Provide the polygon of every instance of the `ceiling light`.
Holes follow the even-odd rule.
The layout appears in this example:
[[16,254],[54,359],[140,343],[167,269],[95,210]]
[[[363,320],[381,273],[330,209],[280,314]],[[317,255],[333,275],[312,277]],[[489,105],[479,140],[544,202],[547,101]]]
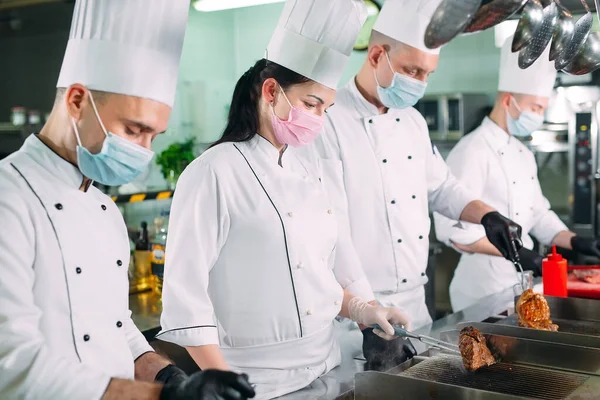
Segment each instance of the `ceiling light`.
[[286,0],[193,0],[193,7],[198,11],[204,12],[208,12],[229,9],[246,7],[274,3],[283,2]]

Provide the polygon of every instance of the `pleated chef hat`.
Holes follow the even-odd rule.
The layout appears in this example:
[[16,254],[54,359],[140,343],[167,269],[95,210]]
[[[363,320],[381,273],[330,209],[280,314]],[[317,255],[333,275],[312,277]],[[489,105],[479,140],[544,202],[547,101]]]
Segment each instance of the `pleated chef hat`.
[[377,31],[395,40],[430,54],[439,54],[441,48],[431,49],[427,48],[424,42],[425,32],[428,25],[433,14],[442,0],[386,0],[376,21],[373,30]]
[[268,46],[266,58],[295,72],[331,88],[335,89],[341,77],[360,31],[367,17],[367,10],[362,0],[287,0],[277,26]]
[[75,83],[84,84],[88,89],[140,97],[155,100],[172,107],[174,102],[179,65],[189,9],[189,0],[76,0],[70,34],[57,86],[63,88]]
[[557,73],[553,62],[548,61],[549,57],[550,45],[548,45],[544,52],[536,61],[533,65],[526,69],[521,69],[518,65],[518,52],[513,53],[510,48],[514,37],[510,36],[506,41],[502,48],[501,53],[498,90],[504,92],[547,97],[551,96]]

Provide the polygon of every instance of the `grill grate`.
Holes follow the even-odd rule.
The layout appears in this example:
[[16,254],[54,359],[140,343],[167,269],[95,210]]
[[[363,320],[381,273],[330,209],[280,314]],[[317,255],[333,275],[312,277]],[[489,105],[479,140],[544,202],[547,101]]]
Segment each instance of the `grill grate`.
[[587,376],[569,373],[544,370],[516,365],[500,363],[475,372],[467,372],[464,368],[461,358],[447,355],[431,357],[411,367],[401,374],[406,376],[431,381],[510,395],[523,396],[530,398],[548,400],[560,400],[565,398],[584,383],[588,378]]

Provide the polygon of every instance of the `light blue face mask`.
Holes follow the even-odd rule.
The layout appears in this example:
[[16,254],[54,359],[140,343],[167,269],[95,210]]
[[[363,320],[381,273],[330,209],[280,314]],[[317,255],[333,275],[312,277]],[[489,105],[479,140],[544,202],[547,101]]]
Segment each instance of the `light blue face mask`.
[[92,180],[108,186],[118,186],[131,182],[143,172],[145,171],[154,156],[153,152],[107,131],[101,120],[91,93],[90,91],[90,99],[94,111],[102,129],[106,136],[100,152],[94,155],[82,145],[75,119],[71,119],[78,143],[77,150],[78,165],[82,174]]
[[424,96],[427,85],[426,83],[409,77],[394,71],[388,56],[387,52],[385,52],[388,64],[394,75],[391,85],[389,87],[383,88],[379,83],[376,72],[374,73],[377,86],[377,91],[379,99],[383,105],[389,108],[400,109],[408,108],[413,106]]
[[542,126],[544,120],[544,116],[528,111],[522,111],[513,96],[511,100],[521,115],[516,119],[511,117],[507,109],[507,126],[510,134],[516,137],[528,137]]

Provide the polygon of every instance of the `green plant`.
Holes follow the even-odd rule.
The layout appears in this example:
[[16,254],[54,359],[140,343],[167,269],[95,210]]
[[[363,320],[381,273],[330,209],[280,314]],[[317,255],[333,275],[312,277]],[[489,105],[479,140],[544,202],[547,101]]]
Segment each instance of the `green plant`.
[[195,138],[191,138],[181,143],[173,143],[166,149],[157,156],[156,163],[161,167],[161,171],[165,179],[172,177],[171,172],[173,170],[174,177],[178,178],[188,164],[189,164],[196,158],[193,151],[195,143]]

